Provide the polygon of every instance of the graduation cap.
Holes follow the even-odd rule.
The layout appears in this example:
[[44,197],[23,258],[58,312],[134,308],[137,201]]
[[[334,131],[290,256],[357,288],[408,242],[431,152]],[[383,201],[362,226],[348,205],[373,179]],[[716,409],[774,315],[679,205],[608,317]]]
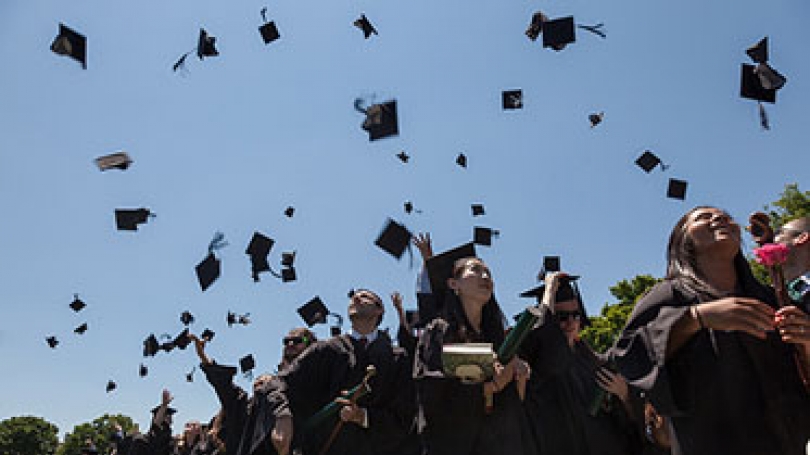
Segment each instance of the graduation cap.
[[160,349],[160,345],[157,339],[154,334],[150,334],[150,336],[145,339],[143,343],[143,357],[151,357],[155,356]]
[[318,295],[302,306],[297,309],[297,312],[307,325],[308,327],[312,327],[317,324],[325,324],[327,321],[327,317],[330,313],[330,312]]
[[536,41],[540,34],[543,30],[543,24],[549,19],[546,15],[539,11],[538,11],[533,14],[529,26],[525,32],[525,34],[531,41]]
[[[166,416],[170,416],[176,413],[177,411],[176,409],[169,406],[167,406],[165,412]],[[155,414],[160,410],[161,406],[162,405],[159,405],[152,408],[150,412],[153,414]]]
[[359,98],[355,100],[355,109],[367,116],[362,125],[362,129],[368,132],[369,137],[369,141],[372,141],[398,135],[399,134],[398,125],[397,100],[391,100],[381,103],[373,104],[367,107],[363,107],[364,101]]
[[766,36],[754,45],[750,47],[746,50],[746,53],[754,63],[767,63],[769,59],[768,48],[768,37]]
[[493,236],[494,237],[499,237],[499,231],[489,228],[476,226],[474,229],[474,243],[479,245],[486,246],[491,246]]
[[248,246],[244,252],[250,256],[253,281],[259,282],[259,273],[265,271],[270,271],[267,257],[275,242],[274,240],[258,232],[254,232],[253,236]]
[[191,53],[196,51],[197,56],[200,60],[204,60],[205,57],[211,57],[219,55],[215,45],[216,39],[215,37],[208,35],[207,31],[202,28],[201,27],[198,39],[197,48],[187,52],[180,57],[173,66],[173,71],[177,71],[178,69],[185,68],[185,63],[186,59]]
[[656,166],[660,165],[662,171],[666,170],[669,166],[662,163],[662,162],[658,156],[648,150],[646,150],[635,160],[635,164],[643,170],[648,173],[652,171]]
[[113,391],[117,388],[117,384],[112,380],[109,380],[106,386],[106,392],[109,393]]
[[74,333],[81,335],[85,333],[86,332],[88,328],[88,324],[86,323],[82,323],[82,324],[74,329]]
[[78,294],[74,294],[74,299],[69,305],[69,306],[73,311],[77,313],[83,309],[87,306],[83,301],[79,299]]
[[406,201],[404,204],[404,211],[408,214],[412,213],[413,209],[413,205],[410,201]]
[[72,58],[81,63],[83,68],[87,69],[86,41],[86,37],[61,23],[59,25],[59,32],[51,45],[51,49],[54,53]]
[[675,199],[684,200],[686,196],[686,192],[688,183],[686,181],[672,178],[669,179],[667,193],[667,197]]
[[359,18],[353,22],[353,25],[357,27],[362,30],[365,39],[367,39],[373,34],[378,35],[377,31],[365,15],[366,14],[361,14],[360,18]]
[[291,206],[289,206],[285,209],[284,213],[288,218],[292,218],[294,214],[295,210],[295,208]]
[[569,16],[562,18],[544,21],[542,26],[543,40],[543,47],[547,48],[551,48],[556,51],[560,51],[564,49],[566,45],[574,43],[576,39],[575,29],[575,25],[573,16]]
[[291,252],[283,252],[282,254],[281,265],[285,267],[293,267],[296,255],[296,254],[295,250]]
[[201,333],[200,338],[203,340],[209,342],[214,338],[215,334],[215,332],[207,328]]
[[271,21],[267,21],[266,15],[267,7],[261,9],[261,13],[264,23],[263,25],[259,27],[259,31],[265,44],[268,44],[280,38],[279,32],[275,22]]
[[[446,280],[453,276],[453,268],[456,261],[463,258],[476,257],[475,244],[471,242],[456,247],[436,255],[427,260],[425,264],[429,279],[431,288],[431,293],[435,295],[442,295],[447,288]],[[423,311],[420,306],[420,313],[424,316],[428,315],[431,311]]]
[[145,365],[144,364],[140,364],[139,369],[139,376],[142,378],[147,376],[148,374],[148,367]]
[[378,247],[400,260],[405,250],[409,248],[412,235],[410,231],[403,225],[389,218],[375,242]]
[[215,256],[214,251],[221,249],[228,245],[224,238],[223,232],[216,232],[213,238],[209,243],[208,248],[208,254],[203,261],[198,264],[195,268],[196,274],[202,291],[204,291],[213,284],[220,275],[221,271],[221,264],[219,259]]
[[195,318],[189,311],[185,311],[181,314],[180,319],[182,323],[183,324],[187,326],[194,322]]
[[402,151],[396,155],[403,163],[408,163],[410,156],[404,151]]
[[507,90],[502,92],[502,108],[505,110],[511,110],[520,109],[523,107],[522,94],[522,89],[515,89],[513,90]]
[[457,156],[456,160],[456,164],[464,168],[466,168],[467,164],[467,158],[465,154],[461,153]]
[[604,112],[598,112],[600,113],[595,113],[589,114],[588,118],[591,124],[591,128],[593,128],[600,124],[603,120],[604,116]]
[[296,280],[297,278],[296,271],[294,267],[288,267],[281,270],[281,277],[283,282],[291,282]]
[[175,337],[171,342],[172,346],[176,347],[184,351],[192,341],[189,335],[189,329],[185,328],[182,332]]
[[776,103],[776,92],[783,87],[787,79],[769,64],[768,38],[764,37],[757,43],[746,50],[746,54],[757,65],[742,64],[741,73],[740,96],[744,98],[756,100],[758,104],[760,122],[763,129],[770,129],[768,117],[762,102]]
[[239,359],[239,363],[240,369],[243,374],[247,374],[255,368],[255,360],[251,353]]
[[186,381],[189,382],[193,382],[193,376],[196,370],[196,367],[194,367],[190,372],[186,374]]
[[471,206],[472,216],[480,216],[485,214],[485,210],[483,205],[481,204],[472,204]]
[[[561,275],[560,282],[555,297],[555,302],[562,302],[572,300],[576,300],[579,305],[579,309],[581,316],[581,326],[586,327],[590,324],[582,297],[577,285],[578,276],[572,275]],[[540,285],[521,293],[520,297],[530,298],[531,297],[535,298],[538,303],[541,303],[545,290],[545,284],[541,283]]]
[[546,273],[551,272],[560,272],[560,256],[544,256],[543,261],[543,266],[541,270],[541,276],[544,277]]
[[55,336],[50,336],[46,338],[46,342],[51,349],[54,349],[58,346],[59,342]]
[[226,318],[226,321],[229,327],[235,324],[247,325],[251,322],[249,318],[250,314],[251,313],[247,313],[243,315],[239,315],[235,313],[228,311]]
[[95,163],[100,171],[104,171],[114,169],[126,170],[133,162],[127,153],[122,151],[99,157],[95,159]]
[[115,215],[116,225],[118,230],[137,231],[138,225],[146,223],[149,218],[153,218],[155,215],[151,213],[149,209],[145,208],[140,208],[136,209],[115,209]]

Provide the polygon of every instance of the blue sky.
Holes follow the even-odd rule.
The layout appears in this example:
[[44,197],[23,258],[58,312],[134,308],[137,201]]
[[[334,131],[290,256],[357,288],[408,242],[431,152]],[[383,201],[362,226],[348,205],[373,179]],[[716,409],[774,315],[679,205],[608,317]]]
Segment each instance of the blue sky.
[[[412,307],[417,268],[386,255],[372,244],[388,216],[404,223],[414,232],[431,231],[437,252],[468,241],[476,224],[499,229],[501,236],[478,252],[494,270],[498,300],[510,316],[526,305],[516,294],[533,285],[544,254],[561,255],[564,269],[582,275],[582,290],[592,313],[610,300],[609,285],[640,273],[662,274],[666,236],[679,215],[696,204],[718,204],[739,218],[775,199],[787,183],[797,182],[806,191],[810,65],[804,48],[810,4],[789,0],[727,2],[459,1],[246,1],[180,0],[161,2],[7,0],[0,4],[0,243],[0,359],[0,419],[33,413],[56,423],[62,432],[107,412],[130,415],[143,427],[164,386],[174,392],[177,421],[209,419],[217,410],[216,398],[198,371],[192,384],[184,376],[197,364],[192,349],[142,359],[142,340],[151,333],[179,333],[181,311],[195,314],[194,332],[209,327],[218,333],[208,351],[219,362],[232,364],[249,352],[257,358],[257,371],[271,371],[278,362],[282,334],[301,323],[294,309],[316,295],[344,315],[347,289],[364,286],[386,295],[399,289]],[[789,78],[775,105],[768,105],[772,130],[760,130],[755,102],[738,98],[740,64],[749,62],[744,49],[769,35],[771,64]],[[522,35],[537,9],[552,17],[573,15],[579,24],[605,23],[607,40],[578,30],[577,41],[558,54]],[[266,274],[254,284],[244,250],[254,230],[276,239],[270,262],[278,263],[281,251],[297,250],[298,282],[282,283]],[[359,96],[398,100],[400,136],[369,143],[351,103]],[[202,294],[193,273],[215,231],[222,231],[231,245],[221,251],[223,277]],[[88,69],[48,50],[61,22],[88,36]],[[200,26],[216,37],[220,56],[200,61],[190,56],[185,74],[171,72],[173,61],[195,46]],[[115,231],[114,208],[149,207],[157,216],[134,233]],[[92,159],[123,149],[135,160],[128,171],[99,172]],[[257,32],[265,5],[282,38],[265,47]],[[632,164],[648,148],[672,167],[646,174]],[[505,112],[500,107],[501,90],[522,88],[525,109]],[[672,176],[690,181],[686,202],[665,198],[666,182]],[[380,32],[367,41],[351,23],[364,12]],[[253,315],[251,326],[227,328],[224,317],[229,310]],[[89,306],[76,315],[67,307],[76,292]],[[604,110],[605,122],[591,130],[586,115]],[[484,203],[487,215],[473,219],[469,205]],[[63,342],[51,351],[43,339],[54,334]],[[454,165],[459,152],[469,157],[466,170]],[[410,201],[423,213],[404,214],[403,202]],[[141,361],[151,368],[146,379],[137,377]],[[71,331],[85,321],[90,329],[81,337]],[[103,391],[109,378],[119,383],[113,394]],[[394,156],[402,150],[412,157],[405,165]],[[282,215],[288,204],[297,207],[293,219]],[[394,327],[397,320],[389,310],[383,325]]]

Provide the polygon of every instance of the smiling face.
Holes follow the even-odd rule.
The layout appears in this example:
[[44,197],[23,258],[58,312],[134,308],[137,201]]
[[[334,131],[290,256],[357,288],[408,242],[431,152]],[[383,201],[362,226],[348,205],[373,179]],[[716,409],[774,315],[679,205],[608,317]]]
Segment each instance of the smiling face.
[[582,326],[582,316],[579,303],[575,300],[567,300],[560,302],[556,302],[554,306],[555,313],[555,317],[568,342],[570,347],[578,340]]
[[708,252],[730,252],[732,256],[738,252],[740,247],[741,233],[740,226],[724,211],[717,208],[708,207],[694,210],[688,218],[684,226],[686,240],[690,242],[698,256]]
[[356,291],[351,295],[348,310],[349,318],[353,321],[380,321],[384,312],[382,301],[378,295],[368,290],[362,289]]
[[460,299],[481,302],[482,306],[492,298],[494,286],[491,273],[488,267],[480,259],[474,258],[466,258],[457,261],[454,270],[454,278],[448,279],[448,286],[458,295]]

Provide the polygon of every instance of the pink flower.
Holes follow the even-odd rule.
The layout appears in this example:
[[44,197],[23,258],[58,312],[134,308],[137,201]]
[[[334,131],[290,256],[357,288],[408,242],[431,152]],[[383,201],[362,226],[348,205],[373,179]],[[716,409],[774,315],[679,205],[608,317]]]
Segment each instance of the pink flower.
[[780,265],[786,262],[789,250],[785,245],[770,243],[771,244],[766,244],[759,248],[754,249],[753,252],[755,254],[757,262],[768,267]]

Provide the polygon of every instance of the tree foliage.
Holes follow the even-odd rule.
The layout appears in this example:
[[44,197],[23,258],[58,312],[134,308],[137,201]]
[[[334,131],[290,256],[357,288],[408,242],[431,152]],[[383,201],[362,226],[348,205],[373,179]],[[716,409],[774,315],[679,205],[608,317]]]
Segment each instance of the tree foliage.
[[72,432],[65,435],[64,443],[60,447],[56,455],[80,455],[82,449],[88,446],[88,442],[92,442],[100,453],[108,453],[112,448],[111,436],[117,431],[116,425],[119,425],[124,432],[127,433],[137,430],[137,426],[130,417],[119,415],[113,415],[105,414],[90,422],[83,423],[75,426]]
[[582,331],[581,335],[597,352],[603,352],[613,345],[616,338],[625,325],[627,320],[639,298],[643,295],[655,284],[660,280],[648,275],[638,275],[629,280],[622,280],[610,288],[610,292],[618,301],[612,304],[607,303],[603,306],[599,315],[590,317],[591,325]]
[[53,424],[39,417],[29,416],[19,416],[0,421],[0,454],[7,455],[47,455],[54,454],[58,445],[58,428]]

